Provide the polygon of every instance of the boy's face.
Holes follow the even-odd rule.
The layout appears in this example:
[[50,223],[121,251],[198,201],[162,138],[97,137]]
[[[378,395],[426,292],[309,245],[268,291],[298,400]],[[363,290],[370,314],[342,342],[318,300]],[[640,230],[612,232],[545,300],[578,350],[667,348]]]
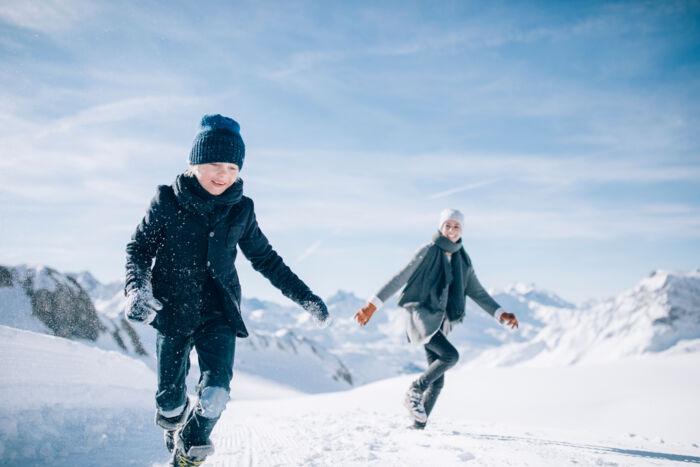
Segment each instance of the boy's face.
[[462,228],[458,221],[452,220],[448,220],[442,225],[441,232],[443,236],[444,236],[453,242],[456,242],[461,238]]
[[224,192],[237,180],[239,172],[239,168],[236,164],[230,163],[219,162],[215,163],[200,164],[196,165],[194,171],[197,179],[201,186],[210,194],[217,196]]

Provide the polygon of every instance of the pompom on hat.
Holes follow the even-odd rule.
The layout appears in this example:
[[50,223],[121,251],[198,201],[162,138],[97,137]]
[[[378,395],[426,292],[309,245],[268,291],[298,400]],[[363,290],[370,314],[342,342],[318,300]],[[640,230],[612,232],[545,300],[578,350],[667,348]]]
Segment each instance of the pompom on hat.
[[440,217],[438,229],[441,230],[445,222],[449,220],[453,220],[458,222],[463,228],[464,224],[464,216],[462,212],[458,210],[454,209],[445,209],[440,213]]
[[240,133],[240,126],[235,120],[218,114],[213,115],[206,115],[202,118],[199,130],[193,142],[189,157],[189,163],[193,165],[220,162],[232,163],[242,168],[245,152],[245,146]]

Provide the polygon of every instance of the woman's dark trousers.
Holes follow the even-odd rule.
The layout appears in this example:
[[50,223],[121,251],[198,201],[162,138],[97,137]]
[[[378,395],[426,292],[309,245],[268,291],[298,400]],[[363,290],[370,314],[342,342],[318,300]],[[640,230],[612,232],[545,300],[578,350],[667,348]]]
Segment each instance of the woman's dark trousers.
[[423,393],[423,403],[427,415],[429,416],[441,391],[444,385],[444,373],[455,365],[459,359],[459,355],[456,349],[446,338],[441,331],[438,331],[424,347],[425,348],[427,360],[429,365],[425,372],[414,382],[414,386]]
[[186,396],[186,378],[190,365],[189,357],[192,348],[196,348],[200,369],[200,375],[197,393],[200,400],[188,417],[181,432],[181,436],[187,447],[210,444],[209,437],[227,401],[232,377],[235,346],[235,333],[224,317],[206,321],[190,336],[167,336],[157,333],[158,389],[156,396],[157,407],[164,411],[173,410],[185,404]]

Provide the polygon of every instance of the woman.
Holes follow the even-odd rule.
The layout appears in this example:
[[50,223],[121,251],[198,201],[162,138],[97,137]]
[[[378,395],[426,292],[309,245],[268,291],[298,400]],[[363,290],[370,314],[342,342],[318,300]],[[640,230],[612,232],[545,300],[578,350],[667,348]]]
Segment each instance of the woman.
[[[285,295],[307,310],[322,327],[328,324],[328,312],[325,304],[294,274],[273,249],[257,223],[252,199],[243,195],[243,182],[238,176],[246,154],[237,121],[220,115],[205,115],[189,155],[189,169],[175,178],[174,184],[159,186],[148,210],[126,247],[127,254],[125,291],[127,296],[125,314],[129,320],[151,324],[157,331],[157,350],[158,388],[156,395],[156,424],[164,429],[167,448],[172,452],[171,465],[188,466],[200,465],[214,449],[209,436],[229,400],[236,337],[243,338],[249,336],[240,312],[241,290],[235,265],[238,247],[257,270]],[[201,369],[196,402],[192,405],[187,396],[185,381],[189,367],[189,356],[192,348],[196,349]]]
[[474,272],[471,261],[463,248],[461,238],[464,215],[458,210],[448,209],[441,212],[438,231],[433,237],[431,242],[423,246],[416,252],[407,265],[383,286],[370,301],[354,315],[360,325],[366,325],[375,311],[394,294],[405,285],[398,302],[407,312],[406,333],[411,344],[424,346],[429,367],[408,389],[404,402],[414,420],[414,428],[423,429],[444,384],[444,373],[458,362],[459,354],[446,337],[454,324],[462,321],[465,311],[465,298],[469,297],[500,322],[517,329],[518,322],[514,314],[505,312],[480,284]]

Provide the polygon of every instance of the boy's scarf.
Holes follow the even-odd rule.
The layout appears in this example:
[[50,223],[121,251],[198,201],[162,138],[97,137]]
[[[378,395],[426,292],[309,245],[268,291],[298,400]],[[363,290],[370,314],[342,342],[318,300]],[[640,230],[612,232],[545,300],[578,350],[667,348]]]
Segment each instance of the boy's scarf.
[[203,218],[209,226],[214,226],[229,213],[230,209],[241,200],[243,193],[243,180],[239,177],[235,183],[222,194],[217,196],[211,194],[204,189],[193,175],[180,174],[176,178],[173,187],[178,202],[187,210]]

